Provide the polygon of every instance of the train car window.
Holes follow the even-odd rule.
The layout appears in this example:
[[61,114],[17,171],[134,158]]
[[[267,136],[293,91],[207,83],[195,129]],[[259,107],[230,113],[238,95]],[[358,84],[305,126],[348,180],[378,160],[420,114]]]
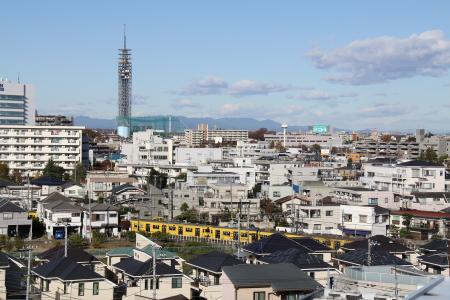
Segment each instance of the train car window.
[[153,225],[153,229],[159,229],[159,225]]
[[145,226],[146,229],[144,229],[148,232],[150,232],[150,224],[146,224],[146,228]]
[[185,231],[188,232],[192,232],[193,231],[192,228],[186,228]]
[[176,230],[176,226],[169,226],[169,230]]
[[229,231],[225,231],[224,230],[223,235],[228,236],[230,236],[230,232]]

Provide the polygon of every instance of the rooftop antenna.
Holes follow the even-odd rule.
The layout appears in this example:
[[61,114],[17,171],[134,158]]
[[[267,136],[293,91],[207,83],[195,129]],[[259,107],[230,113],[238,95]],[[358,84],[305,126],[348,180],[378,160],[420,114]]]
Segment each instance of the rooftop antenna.
[[20,73],[18,73],[17,81],[19,85],[20,83]]

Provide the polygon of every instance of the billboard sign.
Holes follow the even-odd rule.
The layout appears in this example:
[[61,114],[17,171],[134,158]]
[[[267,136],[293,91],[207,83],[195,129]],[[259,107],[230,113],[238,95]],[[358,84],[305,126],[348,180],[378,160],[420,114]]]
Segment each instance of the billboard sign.
[[313,133],[318,134],[324,134],[328,133],[328,126],[324,125],[313,125],[312,130]]

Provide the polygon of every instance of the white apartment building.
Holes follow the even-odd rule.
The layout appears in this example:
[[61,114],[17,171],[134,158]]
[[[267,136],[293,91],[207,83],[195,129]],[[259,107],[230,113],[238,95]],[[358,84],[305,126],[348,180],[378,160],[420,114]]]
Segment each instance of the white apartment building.
[[187,171],[186,183],[188,187],[195,187],[199,191],[203,191],[207,187],[212,184],[224,184],[241,183],[241,178],[239,174],[233,172],[229,172],[218,169],[214,169],[209,166],[200,166],[197,171]]
[[420,155],[419,143],[415,142],[410,142],[404,141],[400,142],[392,141],[388,142],[376,141],[369,139],[353,142],[353,152],[368,157],[384,156],[389,157],[397,157],[402,158],[415,159],[419,157]]
[[6,80],[0,79],[0,125],[35,125],[35,119],[34,96],[35,98],[34,86],[29,84],[13,83]]
[[222,153],[223,149],[221,148],[197,148],[177,147],[175,150],[175,164],[197,165],[201,165],[206,164],[210,161],[215,160],[221,160],[223,157]]
[[132,143],[126,142],[121,143],[121,153],[124,157],[123,162],[129,164],[155,164],[170,165],[173,161],[173,141],[170,139],[165,139],[157,135],[154,130],[148,129],[149,130],[138,132],[133,132]]
[[385,235],[387,234],[387,228],[389,224],[389,210],[378,206],[367,205],[363,206],[349,205],[340,205],[340,212],[342,219],[340,228],[344,234],[358,236]]
[[445,167],[440,165],[424,161],[414,160],[401,163],[392,164],[386,163],[381,163],[376,160],[364,163],[362,169],[365,175],[359,179],[367,187],[373,189],[385,191],[390,191],[400,195],[409,195],[413,192],[428,192],[432,191],[439,192],[445,191]]
[[[339,135],[335,134],[319,134],[296,132],[290,132],[286,134],[286,143],[285,147],[299,147],[300,145],[311,146],[317,144],[324,148],[339,147],[343,146],[342,139]],[[274,134],[265,133],[264,136],[265,141],[270,142],[279,143],[283,144],[284,140],[284,136],[283,132],[278,132]]]
[[100,197],[106,198],[111,196],[113,188],[120,186],[124,184],[131,184],[135,183],[136,179],[129,176],[127,172],[109,171],[87,171],[86,182],[87,194],[90,199],[96,200]]
[[390,209],[399,209],[402,203],[398,202],[395,202],[393,193],[389,191],[382,191],[370,189],[363,187],[352,187],[335,187],[333,196],[336,201],[340,203],[351,205],[378,205]]
[[223,155],[225,159],[240,158],[255,158],[263,157],[274,156],[276,152],[276,149],[270,147],[270,143],[266,141],[249,141],[241,140],[236,142],[236,147],[228,147],[224,148]]
[[82,162],[83,145],[82,140],[82,131],[86,128],[81,126],[43,126],[11,125],[0,125],[0,162],[7,163],[11,172],[18,170],[24,174],[29,173],[30,177],[43,170],[47,162],[51,159],[61,167],[67,171],[72,172],[76,165]]
[[210,130],[207,124],[199,124],[197,129],[191,129],[185,130],[185,143],[190,146],[199,146],[206,142],[224,143],[225,142],[235,142],[244,140],[248,140],[248,130],[220,129],[216,129]]

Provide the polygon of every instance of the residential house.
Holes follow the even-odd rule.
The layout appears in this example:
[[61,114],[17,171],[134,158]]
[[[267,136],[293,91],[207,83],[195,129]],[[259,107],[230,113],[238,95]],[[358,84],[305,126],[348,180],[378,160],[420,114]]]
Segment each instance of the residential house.
[[69,256],[65,257],[63,256],[45,263],[33,269],[32,272],[34,276],[32,279],[32,286],[40,291],[41,299],[62,299],[114,299],[116,285],[99,274],[90,268],[78,263]]
[[298,299],[301,297],[308,297],[319,296],[323,293],[323,289],[321,285],[293,264],[289,263],[281,263],[277,264],[241,265],[227,266],[223,267],[223,273],[220,279],[220,283],[223,287],[223,295],[222,299],[227,300],[250,299],[262,300],[265,299],[277,300]]
[[113,269],[118,278],[119,286],[126,287],[126,291],[122,299],[135,299],[135,295],[151,298],[153,295],[153,291],[154,283],[157,293],[157,299],[161,299],[167,297],[182,295],[188,298],[191,298],[191,283],[194,281],[178,270],[162,262],[158,261],[156,263],[155,273],[156,281],[153,280],[153,259],[150,259],[144,262],[131,258],[125,258],[112,266]]
[[82,234],[83,224],[83,214],[84,210],[82,207],[72,203],[73,202],[62,199],[59,200],[42,203],[43,213],[42,218],[46,228],[47,235],[49,238],[53,237],[57,239],[61,239],[64,238],[65,232],[65,226],[67,226],[67,231],[69,235],[73,233],[77,233]]
[[396,256],[401,259],[411,263],[415,265],[417,261],[417,254],[414,250],[395,240],[384,235],[375,235],[368,238],[363,239],[354,241],[343,245],[340,250],[347,252],[352,251],[358,249],[363,249],[367,250],[369,246],[369,240],[370,242],[372,251],[382,251],[387,252]]
[[0,300],[11,299],[18,299],[16,295],[24,295],[26,292],[26,282],[25,278],[26,272],[26,267],[15,258],[8,254],[0,251]]
[[191,278],[198,284],[199,290],[199,296],[209,299],[217,299],[221,297],[223,292],[222,287],[220,284],[220,278],[222,274],[222,267],[246,263],[229,254],[221,252],[214,251],[205,254],[199,255],[187,262],[186,265],[192,267],[192,271]]
[[63,181],[59,179],[52,177],[46,176],[42,176],[37,178],[30,181],[31,184],[37,186],[41,187],[41,197],[45,197],[49,195],[54,192],[60,192],[62,191]]
[[357,249],[338,255],[334,260],[338,263],[339,270],[343,272],[346,268],[354,266],[412,266],[412,263],[406,261],[399,258],[395,255],[385,251],[379,250],[370,251],[369,253],[368,249]]
[[407,209],[405,210],[391,211],[390,225],[394,226],[401,231],[407,231],[408,235],[413,238],[422,240],[426,240],[430,239],[434,236],[438,236],[447,238],[450,237],[449,233],[450,225],[449,223],[450,219],[450,213],[446,212],[417,210]]
[[28,216],[28,214],[26,210],[8,200],[0,200],[0,235],[4,235],[9,237],[13,236],[24,237],[29,234],[30,228],[32,221]]
[[260,263],[272,264],[285,263],[292,263],[307,274],[313,279],[314,279],[324,286],[327,286],[330,282],[329,278],[339,273],[334,267],[328,263],[323,261],[320,257],[312,254],[305,253],[297,248],[292,248],[282,251],[277,251],[269,255],[261,257],[258,261]]
[[86,236],[90,233],[89,227],[90,225],[93,231],[97,231],[101,233],[105,233],[109,236],[119,236],[119,220],[118,209],[112,205],[107,203],[97,203],[91,206],[91,211],[92,217],[89,225],[89,211],[87,207],[85,207],[84,215],[85,222],[83,222],[83,235]]
[[385,235],[387,234],[387,229],[389,225],[389,210],[376,205],[341,205],[340,207],[342,219],[340,228],[344,234],[349,235],[356,236]]
[[122,202],[139,197],[146,195],[146,191],[138,187],[128,183],[122,185],[114,187],[111,191],[111,196],[113,201],[118,202]]
[[133,184],[136,180],[132,177],[129,176],[127,172],[105,171],[88,171],[86,178],[86,185],[88,197],[96,201],[100,198],[105,199],[111,197],[112,193],[112,189],[121,185],[126,184]]
[[87,195],[86,189],[83,186],[70,183],[68,184],[64,184],[63,187],[63,195],[67,197],[74,200],[84,200]]

